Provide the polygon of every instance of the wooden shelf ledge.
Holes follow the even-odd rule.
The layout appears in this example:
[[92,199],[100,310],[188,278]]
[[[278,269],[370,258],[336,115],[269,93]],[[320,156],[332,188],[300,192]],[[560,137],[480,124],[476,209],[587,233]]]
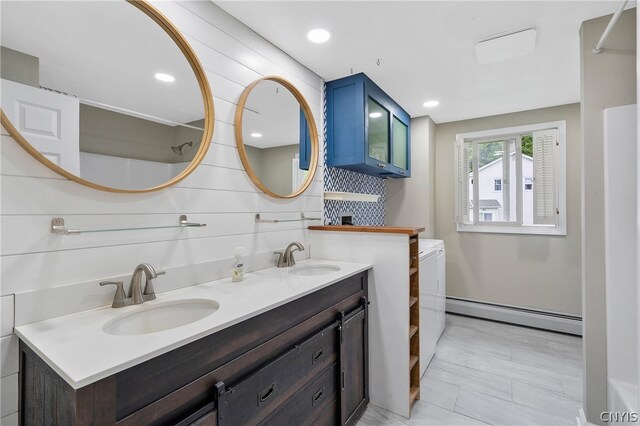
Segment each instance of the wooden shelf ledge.
[[413,403],[417,398],[420,390],[419,386],[412,386],[410,389],[410,397],[409,404],[412,405]]
[[415,335],[418,330],[418,327],[414,325],[410,325],[409,333],[409,337],[410,339]]
[[422,227],[413,228],[409,227],[402,227],[380,226],[370,226],[336,225],[315,225],[307,227],[309,230],[322,231],[331,231],[354,232],[384,233],[393,234],[405,234],[411,236],[416,236],[426,228]]
[[417,355],[410,355],[410,367],[409,369],[411,370],[417,365],[419,358]]

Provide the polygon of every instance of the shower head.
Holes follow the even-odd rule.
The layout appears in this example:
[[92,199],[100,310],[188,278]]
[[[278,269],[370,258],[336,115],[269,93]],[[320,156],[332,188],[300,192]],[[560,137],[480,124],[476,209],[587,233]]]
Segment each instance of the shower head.
[[171,148],[174,153],[181,156],[187,151],[193,147],[193,143],[191,140],[190,142],[186,142],[176,146],[172,146]]

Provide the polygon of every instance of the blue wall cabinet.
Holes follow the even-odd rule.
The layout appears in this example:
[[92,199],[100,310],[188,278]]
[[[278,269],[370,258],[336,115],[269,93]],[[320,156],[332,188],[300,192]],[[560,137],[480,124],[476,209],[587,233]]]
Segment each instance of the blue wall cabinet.
[[410,115],[363,73],[354,75],[326,83],[327,121],[327,166],[338,167],[384,178],[410,177]]
[[304,112],[303,108],[300,108],[299,120],[300,130],[300,138],[299,142],[300,146],[299,151],[299,168],[303,170],[309,170],[312,152],[309,128]]

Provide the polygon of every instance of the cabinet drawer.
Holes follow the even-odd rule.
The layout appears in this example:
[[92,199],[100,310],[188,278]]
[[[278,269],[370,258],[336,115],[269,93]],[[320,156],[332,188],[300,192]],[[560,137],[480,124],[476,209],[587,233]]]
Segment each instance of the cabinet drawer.
[[328,425],[335,425],[339,420],[336,401],[338,397],[338,365],[334,363],[331,367],[322,373],[315,379],[303,390],[299,392],[263,424],[271,426],[292,425],[307,425],[311,424]]
[[331,406],[322,411],[310,424],[313,426],[334,426],[340,423],[339,402],[336,398],[336,400]]
[[226,425],[244,425],[255,424],[262,420],[287,400],[315,376],[337,361],[338,341],[337,326],[336,322],[302,342],[249,376],[227,389],[221,424]]

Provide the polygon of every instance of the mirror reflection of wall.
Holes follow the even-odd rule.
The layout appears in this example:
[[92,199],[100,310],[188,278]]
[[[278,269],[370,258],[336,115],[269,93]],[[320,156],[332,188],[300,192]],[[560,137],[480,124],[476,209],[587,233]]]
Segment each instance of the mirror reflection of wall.
[[3,2],[1,33],[0,63],[3,112],[26,140],[50,161],[82,179],[107,187],[129,190],[143,189],[162,185],[184,171],[195,157],[200,147],[205,130],[203,97],[197,79],[186,57],[165,31],[141,10],[124,1],[66,2]]
[[306,150],[310,149],[307,134],[307,124],[299,103],[288,89],[276,81],[262,80],[253,88],[246,101],[242,120],[242,135],[246,153],[252,169],[261,182],[273,192],[280,195],[289,195],[302,186],[308,174],[308,161],[305,157]]
[[283,195],[287,195],[293,192],[302,185],[308,171],[299,168],[299,144],[265,148],[261,148],[250,146],[245,147],[251,166],[255,173],[265,185],[275,193]]

